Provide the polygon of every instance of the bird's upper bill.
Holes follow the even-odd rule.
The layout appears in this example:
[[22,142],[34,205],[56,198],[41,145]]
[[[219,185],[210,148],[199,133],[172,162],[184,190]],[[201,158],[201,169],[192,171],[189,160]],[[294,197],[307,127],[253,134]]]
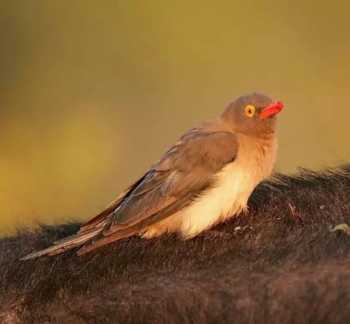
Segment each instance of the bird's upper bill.
[[264,108],[260,113],[260,118],[263,119],[264,119],[275,116],[277,114],[282,111],[283,107],[284,109],[284,105],[282,102],[278,101],[276,102],[271,104]]

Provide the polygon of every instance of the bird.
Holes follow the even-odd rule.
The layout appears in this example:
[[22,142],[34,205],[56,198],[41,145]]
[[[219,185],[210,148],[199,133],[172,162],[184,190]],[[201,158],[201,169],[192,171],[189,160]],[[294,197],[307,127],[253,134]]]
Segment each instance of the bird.
[[26,255],[22,260],[27,260],[46,255],[53,256],[78,247],[76,255],[82,255],[108,244],[132,236],[140,236],[146,239],[155,238],[167,233],[177,233],[180,238],[191,239],[217,224],[246,211],[249,197],[257,185],[273,172],[277,153],[277,141],[276,126],[277,116],[284,108],[282,101],[274,101],[265,94],[254,92],[239,97],[231,102],[218,117],[213,120],[202,123],[183,134],[177,142],[166,151],[156,163],[152,165],[144,175],[116,198],[107,208],[81,226],[77,233],[53,243],[53,245],[43,250]]

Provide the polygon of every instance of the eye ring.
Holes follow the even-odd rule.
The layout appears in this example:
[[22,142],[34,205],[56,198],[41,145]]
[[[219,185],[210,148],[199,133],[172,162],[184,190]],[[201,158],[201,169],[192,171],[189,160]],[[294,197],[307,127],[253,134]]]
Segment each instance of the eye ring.
[[251,105],[247,105],[245,108],[245,115],[250,118],[252,118],[254,115],[256,110],[255,106]]

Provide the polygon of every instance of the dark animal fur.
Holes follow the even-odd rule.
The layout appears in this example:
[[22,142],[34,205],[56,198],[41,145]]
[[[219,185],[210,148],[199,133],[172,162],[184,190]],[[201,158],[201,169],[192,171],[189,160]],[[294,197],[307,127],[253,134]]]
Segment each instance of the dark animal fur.
[[350,223],[350,165],[333,172],[329,171],[321,174],[305,171],[296,177],[278,176],[279,183],[266,182],[260,185],[252,195],[249,214],[231,220],[192,240],[182,241],[173,236],[147,241],[135,237],[123,240],[83,257],[77,257],[73,251],[56,257],[46,257],[20,263],[19,258],[32,251],[47,247],[51,242],[77,231],[77,225],[67,225],[54,228],[44,227],[42,233],[28,233],[0,240],[0,323],[237,323],[350,323],[350,237],[341,232],[330,232],[328,227],[341,223]]

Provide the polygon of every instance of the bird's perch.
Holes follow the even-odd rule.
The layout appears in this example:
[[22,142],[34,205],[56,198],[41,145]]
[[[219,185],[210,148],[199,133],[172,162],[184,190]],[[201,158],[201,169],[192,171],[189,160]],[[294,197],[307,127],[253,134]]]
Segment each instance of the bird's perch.
[[20,263],[19,258],[31,251],[46,247],[53,241],[76,231],[77,226],[71,225],[44,228],[41,233],[31,234],[27,233],[0,241],[0,323],[222,323],[350,323],[350,236],[344,231],[330,232],[330,227],[345,223],[350,224],[350,165],[333,172],[319,173],[303,172],[297,177],[278,176],[280,183],[265,182],[257,188],[251,198],[249,213],[221,225],[189,241],[182,241],[173,236],[150,240],[142,240],[135,237],[118,242],[86,256],[78,257],[72,252],[55,257],[47,257]]

